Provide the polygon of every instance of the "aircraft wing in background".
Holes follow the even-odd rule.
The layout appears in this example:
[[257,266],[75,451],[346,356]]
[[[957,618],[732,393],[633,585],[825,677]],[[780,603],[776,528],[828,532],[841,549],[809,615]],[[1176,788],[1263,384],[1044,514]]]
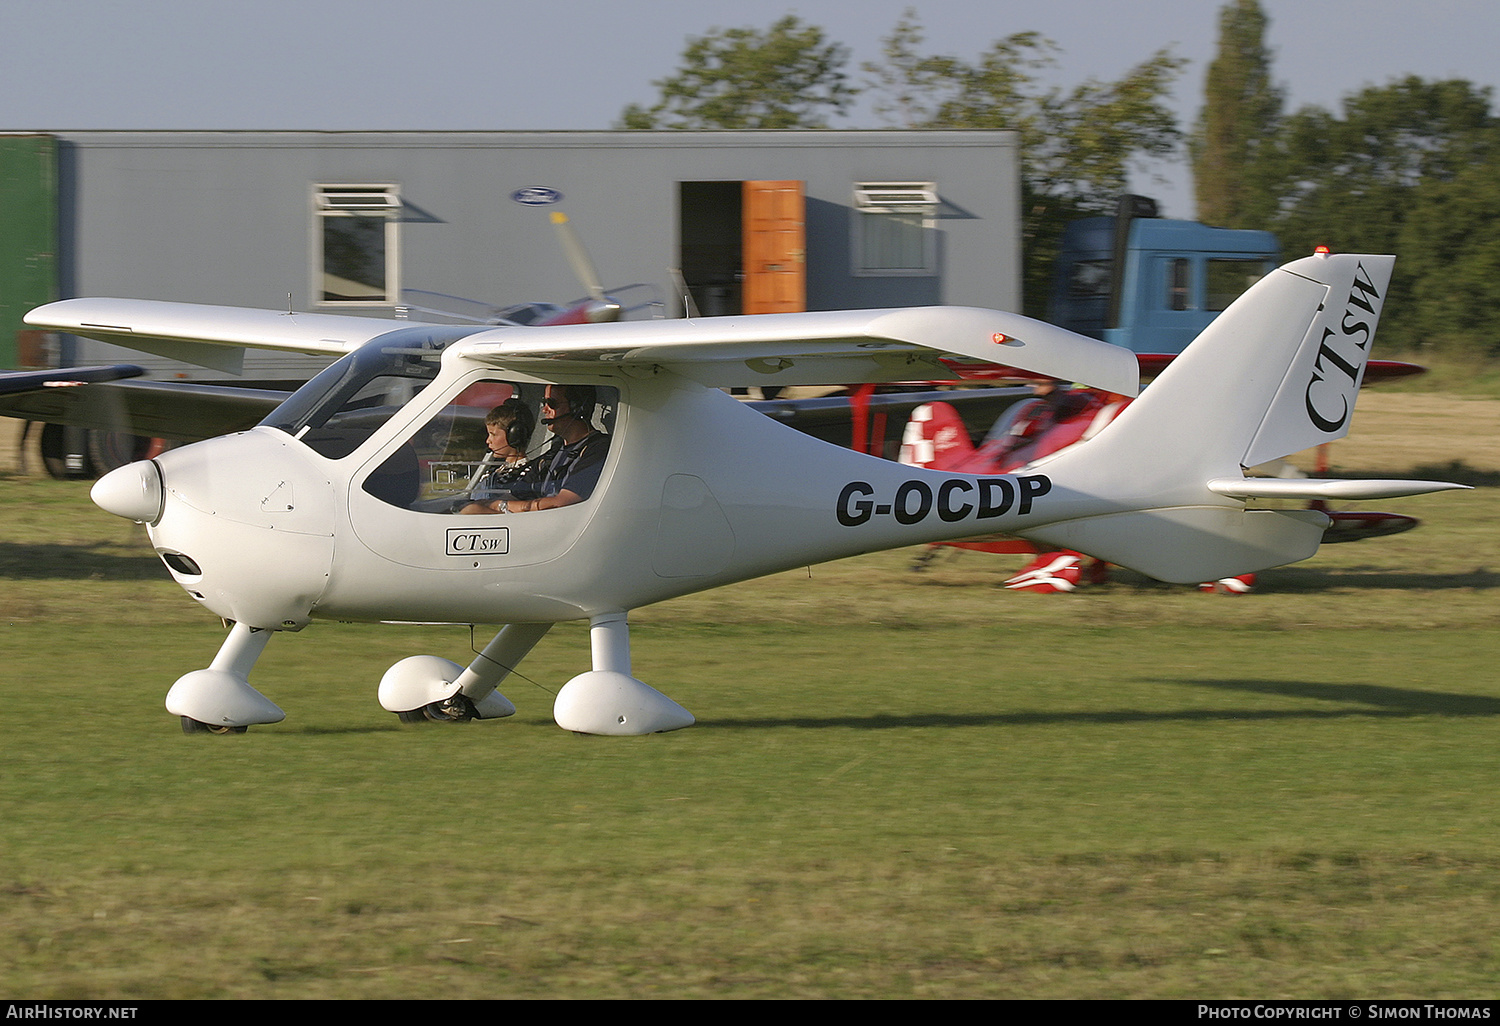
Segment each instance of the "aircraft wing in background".
[[289,396],[289,392],[182,382],[135,381],[107,381],[84,388],[50,388],[10,395],[0,394],[0,416],[106,431],[121,431],[135,435],[191,442],[253,427]]
[[137,377],[145,373],[144,369],[136,365],[118,364],[116,365],[60,368],[51,370],[0,372],[0,396],[21,395],[30,393]]

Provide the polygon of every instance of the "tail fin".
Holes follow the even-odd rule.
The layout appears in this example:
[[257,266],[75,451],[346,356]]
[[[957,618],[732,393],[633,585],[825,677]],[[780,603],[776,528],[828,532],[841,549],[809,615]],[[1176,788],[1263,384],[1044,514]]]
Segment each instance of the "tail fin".
[[1270,273],[1215,319],[1107,430],[1078,453],[1100,459],[1109,448],[1120,458],[1121,472],[1138,476],[1144,454],[1163,453],[1132,490],[1163,489],[1177,501],[1203,501],[1206,479],[1240,475],[1241,469],[1344,437],[1395,258],[1387,256],[1336,255],[1304,258]]
[[961,417],[953,406],[944,402],[932,402],[916,407],[912,412],[903,433],[898,462],[909,465],[944,471],[956,471],[974,454],[975,450]]
[[[1266,276],[1228,308],[1100,435],[1045,462],[1054,480],[1083,481],[1090,492],[1118,503],[1121,513],[1051,525],[1027,536],[1136,569],[1163,580],[1183,583],[1228,577],[1306,558],[1317,551],[1327,519],[1312,510],[1247,510],[1241,498],[1266,493],[1232,484],[1243,480],[1243,469],[1346,435],[1394,262],[1391,256],[1321,255],[1292,262]],[[1450,486],[1402,481],[1409,493]]]

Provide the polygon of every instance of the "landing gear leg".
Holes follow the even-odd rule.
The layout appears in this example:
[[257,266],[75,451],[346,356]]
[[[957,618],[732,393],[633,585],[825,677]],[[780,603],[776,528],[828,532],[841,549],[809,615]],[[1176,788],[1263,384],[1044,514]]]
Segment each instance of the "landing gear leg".
[[166,697],[166,710],[181,717],[185,733],[239,733],[252,724],[281,722],[286,714],[249,684],[247,676],[274,632],[236,622],[209,668],[191,672],[178,679]]
[[503,627],[455,681],[461,692],[477,705],[498,700],[511,708],[504,715],[511,715],[515,707],[496,690],[499,685],[553,626],[549,623],[535,624],[510,624]]
[[515,714],[515,706],[495,688],[549,631],[551,623],[537,624],[510,624],[501,629],[467,668],[441,657],[424,655],[409,657],[393,665],[384,676],[379,686],[379,700],[384,708],[397,714],[402,722],[413,723],[429,721],[442,722],[503,718]]
[[593,669],[570,680],[556,696],[553,717],[561,728],[580,733],[622,736],[669,731],[691,726],[696,720],[687,710],[631,675],[628,623],[624,611],[594,616],[589,623]]

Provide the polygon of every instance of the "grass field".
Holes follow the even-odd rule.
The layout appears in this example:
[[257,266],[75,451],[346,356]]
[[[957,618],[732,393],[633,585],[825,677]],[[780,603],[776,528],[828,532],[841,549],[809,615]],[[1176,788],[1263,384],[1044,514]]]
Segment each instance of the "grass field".
[[[138,529],[92,509],[85,485],[8,476],[0,487],[0,995],[18,998],[986,997],[1494,998],[1500,989],[1500,745],[1500,547],[1496,488],[1378,503],[1425,518],[1422,529],[1383,541],[1329,547],[1311,562],[1267,573],[1254,595],[1220,599],[1130,576],[1069,596],[1010,595],[997,588],[1020,559],[955,552],[915,575],[909,550],[823,565],[634,613],[635,672],[694,711],[700,724],[680,733],[622,740],[571,736],[550,722],[551,694],[588,660],[584,626],[555,629],[505,689],[520,711],[506,722],[405,729],[375,703],[375,684],[390,662],[420,651],[467,662],[468,630],[324,625],[274,639],[251,677],[289,716],[239,737],[185,737],[160,703],[174,678],[209,661],[224,632],[170,582]],[[1487,487],[1500,475],[1500,399],[1371,392],[1334,461],[1343,472],[1450,473]]]

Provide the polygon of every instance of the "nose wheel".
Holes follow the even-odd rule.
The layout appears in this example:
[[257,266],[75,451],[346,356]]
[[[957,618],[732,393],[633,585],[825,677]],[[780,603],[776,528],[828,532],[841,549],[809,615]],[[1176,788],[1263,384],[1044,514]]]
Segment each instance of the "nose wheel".
[[165,703],[168,712],[179,716],[185,734],[212,733],[218,734],[243,733],[250,723],[279,723],[286,715],[248,683],[248,674],[273,632],[236,622],[209,668],[190,672],[179,679],[168,692]]

